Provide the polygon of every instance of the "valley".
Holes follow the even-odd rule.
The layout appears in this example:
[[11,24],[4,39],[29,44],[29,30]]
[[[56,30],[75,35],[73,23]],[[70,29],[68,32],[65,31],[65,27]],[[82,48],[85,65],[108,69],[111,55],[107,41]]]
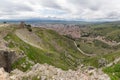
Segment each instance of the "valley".
[[[0,39],[1,43],[0,44],[1,50],[9,52],[13,51],[14,53],[13,57],[9,59],[13,61],[10,62],[10,74],[15,74],[11,76],[8,77],[14,80],[13,77],[16,79],[21,80],[26,77],[27,80],[25,73],[29,74],[26,76],[31,76],[34,72],[35,70],[30,71],[37,63],[38,67],[35,69],[40,69],[40,66],[43,66],[50,67],[50,71],[51,69],[55,70],[54,69],[53,67],[50,66],[54,66],[58,71],[60,68],[60,73],[59,70],[56,74],[65,80],[65,76],[64,79],[63,76],[58,74],[63,74],[67,73],[68,77],[69,76],[67,80],[70,80],[70,75],[72,75],[77,78],[78,76],[72,74],[77,74],[78,71],[79,75],[83,75],[85,76],[83,80],[87,79],[88,80],[93,79],[91,80],[95,80],[96,77],[101,78],[97,76],[98,75],[97,74],[103,78],[102,80],[113,80],[119,79],[118,72],[120,72],[119,69],[119,65],[116,73],[113,69],[119,64],[120,60],[120,42],[119,35],[120,29],[119,24],[115,23],[110,23],[90,24],[83,25],[77,24],[46,24],[37,26],[33,26],[29,28],[27,25],[20,27],[19,24],[0,24],[1,25],[0,30]],[[34,79],[37,75],[41,76],[35,79],[35,80],[39,80],[42,76],[42,74],[37,72],[37,74],[31,77],[31,80],[34,80],[33,77]],[[5,66],[2,66],[2,62],[0,67],[3,67],[6,71]],[[9,64],[9,62],[3,61],[5,64]],[[113,71],[109,72],[108,69],[112,69]],[[45,71],[45,76],[48,77],[48,75]],[[55,75],[51,75],[51,77],[56,77]],[[0,57],[4,58],[2,54]],[[112,74],[114,73],[113,72],[117,74],[113,75]],[[17,75],[18,72],[21,75]],[[25,74],[22,77],[21,74]],[[69,73],[69,70],[73,70],[71,71]],[[86,69],[88,71],[85,73]],[[107,73],[109,77],[106,75]],[[49,80],[49,78],[45,78],[47,79]],[[0,53],[3,54],[1,51]],[[79,80],[79,77],[78,79],[75,80]],[[90,78],[87,77],[92,77],[89,79]],[[49,73],[49,68],[48,71]],[[104,71],[105,73],[102,72]]]

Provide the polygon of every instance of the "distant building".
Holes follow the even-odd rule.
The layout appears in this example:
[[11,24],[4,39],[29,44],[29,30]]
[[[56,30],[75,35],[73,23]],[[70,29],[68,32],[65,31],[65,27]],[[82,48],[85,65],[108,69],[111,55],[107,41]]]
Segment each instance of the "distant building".
[[23,21],[21,21],[19,27],[20,28],[24,28],[25,26],[25,22]]

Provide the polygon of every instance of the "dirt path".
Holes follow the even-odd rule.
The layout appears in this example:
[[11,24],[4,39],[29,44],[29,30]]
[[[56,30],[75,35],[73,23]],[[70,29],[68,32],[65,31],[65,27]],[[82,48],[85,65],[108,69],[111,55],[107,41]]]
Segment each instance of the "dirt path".
[[[16,32],[15,32],[18,37],[25,42],[31,45],[40,49],[44,49],[39,45],[40,41],[40,38],[36,35],[35,34],[30,32],[26,29],[18,29],[20,30],[16,30]],[[80,53],[84,54],[83,55],[91,57],[91,56],[95,56],[96,55],[88,54],[83,51],[78,47],[77,48],[77,44],[74,40],[74,44]],[[118,63],[120,60],[120,58],[115,59],[113,62],[112,62],[106,65],[105,67],[109,67],[113,65],[114,64]]]
[[83,51],[78,47],[77,46],[76,42],[74,40],[74,45],[75,45],[79,52],[86,56],[95,56],[91,54],[88,54]]
[[89,41],[98,40],[109,45],[110,46],[116,46],[120,45],[120,42],[112,41],[105,40],[105,39],[106,38],[99,36],[94,38],[88,37],[82,37],[83,39],[87,39],[88,41],[91,40]]
[[41,41],[39,40],[41,40],[35,33],[31,32],[30,32],[26,29],[18,29],[20,30],[16,30],[15,34],[22,40],[27,43],[31,45],[40,49],[44,49],[40,46]]
[[116,64],[120,61],[120,57],[116,59],[112,62],[106,65],[105,67],[109,67],[115,64]]
[[95,39],[103,42],[111,46],[115,46],[120,45],[120,42],[117,43],[116,41],[107,41],[103,38],[105,37],[97,36],[99,37],[93,38]]

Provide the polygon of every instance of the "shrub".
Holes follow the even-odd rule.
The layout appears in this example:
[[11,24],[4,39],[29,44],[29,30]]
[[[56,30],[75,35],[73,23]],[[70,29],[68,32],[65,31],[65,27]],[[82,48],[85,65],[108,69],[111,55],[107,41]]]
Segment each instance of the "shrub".
[[30,24],[26,25],[26,26],[28,30],[28,31],[32,32],[32,29]]

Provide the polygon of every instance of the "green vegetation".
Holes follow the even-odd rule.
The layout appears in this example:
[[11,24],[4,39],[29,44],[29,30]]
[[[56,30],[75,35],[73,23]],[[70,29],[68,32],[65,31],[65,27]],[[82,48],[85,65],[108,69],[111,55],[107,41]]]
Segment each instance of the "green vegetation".
[[31,68],[29,67],[33,65],[25,60],[27,59],[24,57],[24,58],[17,60],[19,61],[14,62],[14,64],[12,64],[12,69],[18,68],[19,69],[25,72],[26,71]]
[[119,51],[115,51],[112,53],[103,55],[103,56],[108,62],[109,63],[120,57],[120,51],[118,50]]
[[[101,41],[97,40],[91,41],[91,42],[86,40],[85,39],[83,43],[80,39],[79,41],[78,39],[77,44],[79,44],[79,47],[85,52],[89,54],[93,54],[91,53],[97,54],[96,56],[91,58],[91,60],[89,57],[87,61],[90,59],[90,64],[91,64],[97,67],[99,65],[98,60],[102,59],[102,58],[106,60],[107,63],[109,63],[113,61],[118,58],[120,58],[120,53],[119,48],[120,50],[120,45],[112,46],[109,45]],[[95,37],[100,36],[105,37],[106,42],[107,41],[110,40],[108,41],[113,41],[120,42],[120,24],[118,23],[105,23],[101,24],[91,25],[91,28],[90,26],[89,31],[88,31],[84,34],[88,34],[89,33],[90,35],[86,37]],[[104,68],[103,71],[110,76],[111,80],[120,80],[120,62],[116,63],[118,64],[113,64],[113,66]],[[88,65],[88,62],[87,63]]]
[[77,40],[76,41],[79,46],[80,49],[81,47],[81,51],[82,49],[85,53],[90,54],[97,54],[97,56],[102,54],[111,53],[113,52],[111,51],[115,51],[111,49],[112,47],[105,43],[103,43],[103,42],[98,40],[88,41],[85,39],[83,39],[79,40],[81,39]]
[[118,42],[120,42],[120,29],[113,31],[112,32],[107,34],[106,37],[106,39],[111,40]]
[[[56,54],[51,53],[53,54],[50,56],[46,55],[47,52],[45,52],[39,49],[34,47],[27,44],[21,40],[15,35],[13,34],[8,34],[10,35],[6,36],[6,38],[4,39],[8,40],[12,39],[10,40],[14,41],[14,43],[15,47],[19,47],[20,49],[24,51],[24,52],[27,56],[29,58],[35,62],[35,63],[39,62],[40,63],[44,63],[53,64],[57,66],[58,67],[62,67],[64,69],[66,69],[66,67],[63,67],[68,65],[64,65],[64,62],[59,60],[58,58],[57,60],[57,56],[54,55]],[[20,68],[19,64],[20,65],[22,64],[20,63],[25,63],[25,60],[24,59],[20,59],[20,61],[18,60],[19,61],[12,65],[15,67],[16,65],[17,68],[21,69],[23,68]],[[55,62],[57,61],[60,63],[58,64],[54,64],[54,62]],[[13,46],[13,44],[8,44],[11,45]],[[54,57],[55,56],[55,57],[56,58],[52,58]]]
[[104,36],[107,40],[119,42],[120,40],[120,34],[119,36],[120,32],[120,25],[119,24],[105,23],[107,24],[103,24],[95,25],[91,26],[91,28],[89,32],[90,32],[90,36]]
[[28,31],[32,32],[32,29],[30,24],[26,25],[25,25],[28,30]]
[[[33,46],[28,43],[26,43],[19,38],[15,33],[16,28],[14,27],[10,27],[12,28],[6,28],[0,29],[0,33],[4,33],[3,29],[8,31],[6,32],[10,33],[3,38],[9,43],[8,46],[9,48],[24,52],[24,53],[26,56],[13,63],[12,66],[13,69],[17,68],[23,71],[27,71],[33,64],[30,63],[27,59],[27,58],[35,63],[39,63],[43,64],[46,63],[65,70],[70,69],[75,69],[78,65],[83,64],[87,66],[93,66],[99,68],[101,63],[99,61],[103,59],[105,60],[105,62],[109,63],[120,57],[120,45],[115,46],[111,46],[99,40],[87,40],[86,38],[74,39],[69,35],[63,35],[65,36],[60,35],[56,32],[55,31],[42,28],[34,28],[28,27],[32,30],[31,34],[32,33],[36,34],[34,35],[40,38],[38,45],[38,46],[42,47],[41,49]],[[111,24],[100,24],[96,25],[91,25],[91,26],[88,31],[84,31],[89,33],[84,33],[84,36],[82,37],[91,37],[93,38],[97,36],[104,36],[106,40],[110,40],[111,41],[113,40],[119,42],[120,40],[120,35],[119,37],[120,32],[120,28],[119,25]],[[120,78],[120,61],[118,64],[111,66],[113,67],[105,68],[104,71],[108,74],[109,74],[112,80],[119,80]],[[95,54],[95,56],[89,57],[86,56],[80,53],[77,49],[73,41],[74,41],[77,43],[77,47],[78,47],[86,53],[89,54]],[[37,80],[36,76],[34,79],[34,80],[36,79]],[[29,30],[28,28],[27,32]],[[31,38],[33,38],[32,36]],[[34,38],[33,40],[35,40]],[[26,66],[23,66],[24,65]]]
[[112,80],[119,80],[120,78],[120,61],[119,63],[114,65],[110,67],[104,68],[103,71],[109,75],[111,79]]
[[[8,45],[11,49],[18,48],[20,48],[17,50],[22,50],[27,56],[30,60],[35,62],[36,63],[47,63],[54,66],[61,68],[65,70],[70,69],[70,68],[73,69],[78,65],[81,64],[81,63],[89,66],[90,65],[95,67],[99,67],[99,65],[98,60],[104,57],[105,56],[106,59],[108,59],[107,57],[110,55],[100,55],[104,52],[108,52],[106,51],[110,48],[107,45],[103,46],[107,48],[107,50],[101,47],[105,44],[101,44],[101,42],[97,41],[93,42],[92,44],[86,43],[79,43],[81,48],[87,53],[91,54],[91,53],[96,51],[97,56],[89,57],[87,57],[83,55],[78,51],[73,42],[74,41],[66,37],[60,35],[56,32],[54,31],[41,28],[33,28],[33,32],[40,37],[42,45],[43,50],[40,49],[32,46],[26,43],[17,37],[14,32],[9,33],[4,39],[9,42],[9,45]],[[12,65],[13,69],[16,68],[21,69],[19,70],[25,71],[29,69],[29,68],[33,65],[26,61],[26,57],[22,58],[17,61]],[[27,67],[23,67],[22,64],[25,64],[26,66]],[[96,47],[98,43],[98,45],[100,46]],[[78,40],[77,44],[79,42]],[[81,45],[82,44],[84,45]]]
[[[84,56],[80,53],[79,52],[74,45],[72,40],[69,39],[65,37],[61,36],[57,33],[51,30],[41,29],[35,29],[35,33],[41,38],[43,42],[42,41],[42,45],[44,45],[44,50],[42,50],[38,48],[32,46],[24,42],[16,36],[14,32],[9,33],[4,39],[9,42],[9,45],[8,45],[11,49],[18,48],[24,52],[30,60],[34,61],[36,63],[47,63],[51,65],[53,65],[60,68],[65,69],[63,70],[70,69],[70,68],[73,69],[78,65],[77,59],[82,58],[84,58]],[[12,69],[16,68],[21,69],[19,70],[25,71],[29,69],[31,65],[30,63],[27,63],[25,68],[21,65],[26,63],[26,61],[25,57],[21,59],[15,62],[12,67],[14,68]]]

